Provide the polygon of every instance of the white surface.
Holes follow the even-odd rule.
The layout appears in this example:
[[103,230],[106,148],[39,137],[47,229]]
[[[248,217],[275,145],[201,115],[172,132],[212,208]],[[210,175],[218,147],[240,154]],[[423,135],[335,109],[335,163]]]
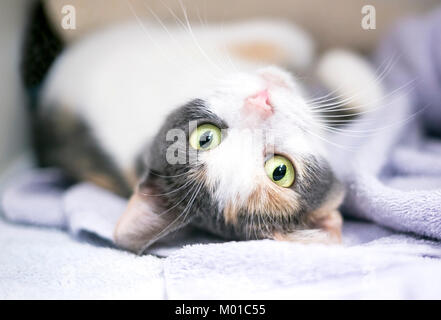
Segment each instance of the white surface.
[[259,298],[276,299],[335,298],[396,299],[441,298],[440,249],[433,243],[395,234],[371,224],[349,222],[345,231],[346,247],[309,246],[268,240],[194,245],[171,251],[171,255],[163,259],[149,255],[140,257],[129,253],[107,247],[98,241],[94,242],[89,238],[76,239],[61,231],[51,229],[12,225],[0,220],[0,299],[110,299],[114,298],[151,299],[250,299]]
[[0,299],[160,299],[164,298],[162,270],[162,260],[152,256],[139,257],[125,252],[103,247],[99,247],[88,243],[76,241],[62,231],[6,224],[0,219]]

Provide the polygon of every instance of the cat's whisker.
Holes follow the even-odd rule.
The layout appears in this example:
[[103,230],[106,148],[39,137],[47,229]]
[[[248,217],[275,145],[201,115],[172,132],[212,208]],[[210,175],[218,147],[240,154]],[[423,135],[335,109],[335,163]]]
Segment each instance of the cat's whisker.
[[[144,3],[143,4],[143,5],[150,13],[160,25],[164,30],[172,41],[182,49],[183,49],[183,47],[181,43],[174,37],[165,24],[153,10],[149,6]],[[192,60],[191,62],[193,62]]]
[[171,8],[162,0],[160,0],[161,4],[166,8],[175,20],[175,21],[179,23],[184,30],[186,30],[186,26],[182,19],[178,17],[176,13],[174,12],[172,8]]
[[[178,44],[181,49],[183,49],[182,43],[181,43],[174,37],[173,36],[166,26],[164,22],[160,19],[158,15],[154,13],[154,12],[149,6],[148,9],[151,13],[164,29],[168,34],[171,39],[177,44]],[[166,8],[175,20],[181,27],[184,31],[188,32],[188,30],[187,26],[176,14],[163,0],[160,0],[162,5]],[[193,59],[187,59],[186,61],[191,63],[193,65],[197,65],[199,61],[194,61],[194,57]],[[209,74],[212,79],[215,80],[216,76],[212,74]],[[189,66],[188,70],[191,71],[191,69]]]
[[256,224],[257,226],[256,219],[255,220],[256,213],[254,212],[252,212],[251,217],[251,223],[252,227],[251,231],[254,231],[254,237],[257,238],[257,231]]
[[161,212],[156,215],[161,216],[169,212],[183,202],[192,191],[195,188],[193,188],[195,185],[193,184],[197,181],[192,181],[193,185],[194,186],[191,188],[189,190],[176,204],[164,211]]
[[159,50],[163,53],[165,53],[165,56],[164,56],[167,60],[169,62],[175,66],[176,68],[180,68],[180,67],[175,60],[170,57],[170,53],[164,50],[155,40],[151,34],[147,29],[142,20],[136,12],[131,3],[130,0],[126,0],[126,4],[128,5],[129,9],[144,33],[157,50]]
[[355,132],[348,130],[339,130],[336,128],[320,126],[321,129],[325,131],[349,137],[359,138],[363,138],[364,137],[369,136],[369,134],[366,134],[365,131],[355,131]]
[[321,135],[310,130],[305,129],[306,132],[312,136],[317,138],[328,144],[336,147],[343,150],[350,152],[354,152],[356,151],[356,147],[351,147],[339,144],[331,141],[325,138]]
[[358,92],[358,93],[341,100],[337,100],[333,102],[330,102],[326,104],[312,104],[311,110],[313,111],[326,112],[332,112],[340,110],[340,109],[345,110],[357,109],[364,105],[362,105],[350,107],[347,107],[347,105],[352,103],[356,97],[363,93],[366,90],[363,90]]
[[[393,67],[398,61],[401,56],[402,55],[398,55],[390,58],[386,65],[386,66],[375,78],[374,83],[377,83],[383,80],[392,69]],[[318,104],[316,103],[322,104],[326,102],[337,100],[344,96],[343,94],[339,94],[341,95],[334,96],[328,99],[322,100],[324,99],[317,99],[307,100],[308,105],[309,104]],[[340,86],[327,94],[326,95],[327,97],[341,90],[342,89],[342,85],[340,85]],[[376,75],[385,62],[384,60],[383,63],[376,69],[375,73]]]
[[[232,60],[231,55],[227,48],[225,42],[222,46],[223,49],[226,55],[227,59],[227,60],[229,64],[235,72],[239,72],[238,68],[237,67]],[[221,34],[223,35],[225,34],[224,23],[222,22],[220,27],[221,29]]]
[[387,125],[380,127],[372,129],[358,130],[357,131],[353,130],[349,130],[342,128],[341,129],[329,127],[325,128],[333,131],[333,133],[340,134],[348,136],[353,136],[345,133],[348,133],[346,132],[360,133],[360,137],[367,137],[376,135],[382,132],[387,129],[407,123],[419,114],[423,112],[429,105],[427,105],[412,114],[411,114],[406,118],[399,121],[393,122]]
[[[220,45],[220,47],[224,52],[226,57],[222,57],[215,52],[212,53],[218,61],[222,67],[224,67],[228,65],[228,59],[230,59],[231,60],[229,56],[227,55],[229,54],[227,50],[225,50],[224,51],[225,47],[224,45]],[[202,19],[201,15],[200,14],[199,8],[196,8],[196,14],[198,18],[201,27],[202,26],[208,28],[208,23]],[[232,66],[231,64],[230,62],[230,66]]]
[[[364,121],[369,120],[365,118],[361,119],[360,116],[368,114],[373,113],[381,109],[383,109],[392,104],[391,100],[388,103],[384,104],[377,104],[377,106],[373,108],[370,108],[364,111],[354,112],[355,113],[341,114],[327,114],[326,111],[322,112],[323,113],[318,113],[314,115],[314,119],[318,120],[321,122],[327,123],[328,122],[332,122],[331,118],[347,118],[349,117],[351,119],[345,119],[346,121],[351,122],[360,121]],[[333,112],[331,113],[340,112],[346,112],[353,109],[359,109],[357,108],[341,108],[343,109],[331,111]]]
[[158,234],[158,237],[162,237],[160,236],[165,232],[175,223],[182,218],[184,219],[182,219],[184,222],[193,204],[203,185],[203,182],[200,182],[194,186],[191,190],[193,193],[185,207],[183,211],[179,214],[177,218],[175,219],[166,227]]
[[[202,187],[202,182],[200,182],[196,184],[195,183],[194,188],[193,188],[185,195],[185,199],[192,191],[193,193],[190,198],[190,199],[182,212],[179,216],[180,217],[184,215],[184,221],[187,216],[186,214],[187,208],[190,208],[200,191]],[[185,200],[183,199],[179,202],[181,203]]]
[[184,184],[181,186],[177,188],[172,190],[172,191],[166,193],[154,194],[150,194],[140,191],[139,192],[141,195],[146,196],[153,196],[151,197],[164,196],[169,195],[175,193],[180,190],[188,186],[193,182],[189,180]]
[[207,61],[210,64],[217,70],[221,72],[223,72],[222,68],[221,68],[215,63],[212,60],[202,48],[200,44],[197,40],[194,33],[190,23],[189,20],[188,16],[187,11],[182,1],[183,0],[178,0],[178,2],[183,12],[185,19],[186,24],[187,26],[187,30],[189,33],[195,45],[198,49],[202,55]]
[[[272,229],[271,231],[270,225],[267,221],[267,219],[263,219],[263,227],[266,229],[267,233],[267,234],[271,234],[272,232],[271,233]],[[275,225],[275,222],[273,218],[267,213],[266,216],[270,221],[271,219],[272,225]]]
[[175,175],[161,175],[154,172],[151,172],[151,174],[157,176],[157,177],[166,178],[175,178],[183,176],[188,174],[188,172],[185,172],[181,174]]
[[[200,187],[201,182],[197,183],[197,181],[196,180],[192,180],[193,185],[192,186],[186,194],[181,198],[179,202],[172,207],[158,214],[158,216],[162,216],[162,215],[167,213],[171,211],[170,210],[176,207],[181,203],[192,193],[193,193],[190,197],[190,199],[192,199],[195,193],[194,192],[198,187],[199,185]],[[180,214],[179,214],[177,218],[161,231],[158,235],[158,238],[161,234],[161,232],[165,232],[168,227],[169,227],[180,218],[185,210]],[[186,208],[188,205],[187,203]]]
[[[183,30],[189,34],[192,38],[192,40],[195,44],[201,54],[205,53],[200,46],[198,48],[198,43],[192,32],[191,28],[189,29],[190,24],[187,16],[185,8],[184,8],[182,3],[180,3],[181,8],[184,14],[184,16],[186,20],[186,22],[183,21],[163,0],[160,0],[162,5],[166,8],[175,20],[181,26]],[[215,69],[221,69],[208,58],[208,56],[204,58],[206,58],[208,62],[215,66]],[[211,75],[212,79],[216,79],[216,75]]]
[[322,118],[321,121],[325,123],[345,124],[348,123],[372,123],[376,121],[372,119],[341,119],[337,120],[333,119]]
[[[348,104],[354,100],[354,98],[359,96],[367,91],[369,87],[354,93],[350,96],[343,99],[339,98],[344,96],[341,94],[338,96],[330,98],[326,101],[314,102],[307,102],[312,105],[312,110],[318,109],[322,109],[329,106],[329,109],[335,108],[337,106],[344,104]],[[393,67],[397,62],[400,56],[392,59],[388,64],[384,70],[376,77],[372,84],[373,85],[380,83],[387,75],[391,71]],[[329,103],[323,103],[327,101]],[[336,102],[329,102],[334,101]]]
[[263,230],[262,225],[262,218],[260,214],[256,215],[258,216],[258,222],[259,230]]
[[199,184],[198,188],[194,194],[192,199],[190,199],[190,200],[183,212],[184,214],[183,220],[184,222],[187,218],[194,203],[194,202],[199,194],[200,191],[203,185],[203,184],[202,180]]
[[[141,250],[139,250],[139,255],[143,254],[148,247],[154,242],[162,237],[165,233],[169,231],[171,227],[175,224],[181,219],[185,212],[185,208],[184,211],[179,214],[174,220],[165,227],[158,233],[156,234],[154,238],[150,240],[147,244],[143,246]],[[198,187],[199,185],[199,191],[202,185],[202,182],[199,183],[194,185],[180,202],[181,202],[187,197],[190,192],[195,191]],[[195,198],[195,194],[196,196],[198,194],[195,192],[190,199],[189,204],[191,200],[192,202],[190,203],[193,203]],[[187,208],[188,207],[188,203],[186,207]]]
[[[231,58],[230,52],[226,49],[226,45],[223,41],[223,43],[221,46],[226,57],[227,58],[224,58],[217,54],[217,58],[221,58],[223,61],[222,63],[225,65],[230,65],[230,66],[235,72],[239,72],[238,68],[237,67],[233,62]],[[204,26],[208,28],[208,22],[206,18],[204,19],[201,18],[199,7],[196,10],[198,18],[202,26]],[[221,26],[221,35],[225,34],[224,33],[224,23],[222,19]],[[206,13],[206,5],[204,8]],[[205,1],[204,4],[205,6]]]
[[311,110],[311,112],[321,114],[323,113],[345,111],[363,109],[372,105],[378,105],[374,108],[368,108],[368,110],[362,111],[351,115],[359,115],[367,113],[372,112],[381,108],[385,106],[378,103],[396,94],[400,91],[406,89],[406,87],[409,87],[409,92],[415,88],[414,82],[418,79],[412,79],[403,85],[397,88],[385,95],[382,95],[380,99],[375,100],[368,103],[350,107],[346,107],[342,105],[337,108],[326,108],[323,110]]

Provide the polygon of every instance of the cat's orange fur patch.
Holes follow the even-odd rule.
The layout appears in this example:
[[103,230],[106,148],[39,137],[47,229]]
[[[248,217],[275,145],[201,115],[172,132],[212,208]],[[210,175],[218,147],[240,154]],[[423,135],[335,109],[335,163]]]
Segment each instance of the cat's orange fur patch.
[[242,210],[251,214],[270,216],[274,217],[281,216],[287,216],[298,210],[298,197],[294,191],[288,188],[278,187],[266,177],[262,177],[256,181],[256,186],[257,186],[244,203],[240,201],[231,201],[224,207],[224,217],[226,222],[233,224],[238,221],[238,213]]
[[340,242],[337,241],[326,232],[322,230],[318,229],[307,229],[305,230],[298,230],[288,233],[275,232],[273,235],[273,239],[278,241],[282,241],[295,242],[305,244],[331,244]]
[[83,179],[103,188],[118,194],[118,193],[120,189],[117,183],[114,182],[112,178],[103,174],[88,172],[83,175]]
[[342,230],[343,220],[338,208],[343,201],[344,193],[341,189],[341,191],[333,193],[326,202],[319,208],[309,214],[309,223],[315,227],[319,228],[325,231],[329,234],[331,238],[337,242],[341,242],[342,238]]
[[284,49],[271,42],[259,41],[253,41],[255,42],[237,43],[233,44],[228,47],[229,52],[243,59],[253,61],[264,62],[272,64],[281,64],[287,60],[287,54]]

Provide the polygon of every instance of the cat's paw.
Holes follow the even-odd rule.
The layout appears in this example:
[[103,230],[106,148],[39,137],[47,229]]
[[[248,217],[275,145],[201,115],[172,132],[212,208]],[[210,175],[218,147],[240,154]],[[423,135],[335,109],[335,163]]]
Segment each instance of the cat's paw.
[[318,229],[311,229],[309,230],[297,230],[293,232],[287,233],[281,233],[277,232],[273,234],[273,239],[279,241],[286,241],[299,243],[306,244],[341,244],[341,234],[328,232],[324,230]]
[[352,51],[340,49],[336,49],[326,52],[319,60],[316,69],[316,74],[320,82],[331,92],[338,98],[337,101],[347,107],[352,113],[363,112],[373,109],[378,105],[383,95],[380,76],[376,74],[374,67],[362,56]]

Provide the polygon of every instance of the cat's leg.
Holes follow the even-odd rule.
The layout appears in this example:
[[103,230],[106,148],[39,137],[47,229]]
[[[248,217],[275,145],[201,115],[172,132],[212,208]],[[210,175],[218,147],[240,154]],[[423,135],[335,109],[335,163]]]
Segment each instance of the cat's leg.
[[317,229],[299,230],[289,233],[275,233],[273,237],[275,240],[282,241],[289,241],[307,244],[317,243],[324,244],[337,244],[341,243],[342,239],[341,230],[342,230],[343,220],[341,215],[339,211],[331,211],[328,215],[318,218],[315,225]]
[[316,71],[316,75],[320,83],[333,94],[329,97],[336,100],[328,99],[326,103],[328,105],[333,102],[340,104],[343,108],[339,108],[341,113],[354,114],[361,112],[365,112],[376,107],[383,96],[381,82],[372,65],[362,56],[352,51],[340,49],[335,49],[329,51],[322,55],[317,64]]
[[96,140],[95,140],[91,131],[83,121],[66,109],[58,108],[48,108],[43,113],[39,114],[33,119],[34,139],[33,143],[39,165],[45,167],[57,167],[61,169],[71,178],[77,181],[88,181],[122,196],[129,196],[132,191],[130,183],[123,173],[121,173],[111,159],[104,151]]
[[302,243],[312,243],[335,244],[341,243],[342,239],[342,234],[343,218],[338,208],[343,201],[344,195],[344,191],[340,184],[338,184],[325,202],[317,209],[308,214],[307,224],[309,228],[304,230],[298,230],[288,233],[276,233],[272,236],[275,240],[286,241],[290,241]]

